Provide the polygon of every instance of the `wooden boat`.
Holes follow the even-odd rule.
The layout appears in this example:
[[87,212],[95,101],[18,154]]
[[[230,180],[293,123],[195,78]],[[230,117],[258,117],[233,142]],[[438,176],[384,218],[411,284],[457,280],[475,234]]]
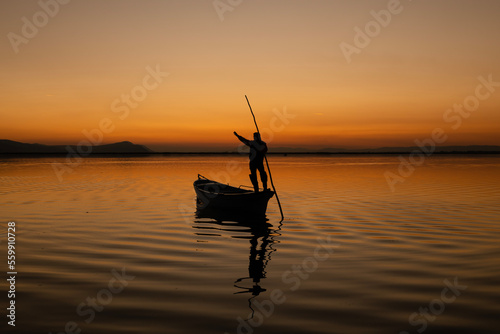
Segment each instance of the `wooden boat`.
[[274,191],[268,190],[256,193],[252,190],[234,187],[227,184],[223,184],[206,178],[202,175],[198,175],[198,179],[193,184],[197,197],[197,210],[222,210],[226,212],[230,212],[257,215],[265,215],[269,199],[273,197]]

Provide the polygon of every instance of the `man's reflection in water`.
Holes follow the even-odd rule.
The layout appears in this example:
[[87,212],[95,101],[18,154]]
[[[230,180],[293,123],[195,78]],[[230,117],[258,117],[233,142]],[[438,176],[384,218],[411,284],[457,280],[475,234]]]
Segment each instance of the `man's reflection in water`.
[[[215,221],[194,221],[200,223],[217,224],[220,230],[228,231],[249,232],[250,248],[248,271],[248,277],[239,278],[234,282],[234,286],[240,290],[234,294],[250,293],[252,295],[248,300],[253,317],[252,299],[256,297],[262,292],[267,290],[261,286],[261,280],[266,278],[266,268],[271,258],[271,254],[275,251],[274,244],[280,242],[276,239],[280,234],[282,223],[280,222],[278,227],[274,228],[268,221],[267,217],[255,217],[251,218],[234,215],[229,216],[219,212],[200,210],[196,213],[196,218],[211,218]],[[204,228],[199,226],[195,226],[195,228]],[[241,229],[241,227],[246,228],[248,229]]]
[[260,288],[259,284],[262,278],[265,278],[266,273],[265,269],[269,260],[269,254],[267,254],[270,244],[274,241],[269,239],[272,226],[264,222],[265,225],[257,225],[250,229],[252,236],[250,240],[250,251],[248,273],[249,271],[249,277],[242,278],[238,279],[235,283],[239,282],[245,279],[253,279],[254,287],[247,290],[256,296],[261,292],[266,290]]

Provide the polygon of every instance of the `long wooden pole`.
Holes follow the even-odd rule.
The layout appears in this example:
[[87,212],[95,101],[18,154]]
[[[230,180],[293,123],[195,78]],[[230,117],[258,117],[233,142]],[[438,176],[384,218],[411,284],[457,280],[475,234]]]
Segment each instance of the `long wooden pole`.
[[[275,187],[273,181],[270,169],[267,158],[267,156],[264,156],[272,187],[276,197],[280,211],[281,216],[281,220],[285,219],[284,218],[283,212],[282,209],[278,195]],[[257,131],[259,134],[260,136],[260,132],[257,124],[256,119],[249,101],[246,95],[245,96],[246,100],[250,109]]]

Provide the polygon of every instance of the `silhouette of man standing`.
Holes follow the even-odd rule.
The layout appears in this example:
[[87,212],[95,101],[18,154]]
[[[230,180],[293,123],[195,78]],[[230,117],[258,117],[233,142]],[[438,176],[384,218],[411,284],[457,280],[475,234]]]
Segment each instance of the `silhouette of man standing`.
[[250,161],[249,165],[251,174],[249,176],[253,186],[256,193],[259,189],[256,170],[260,171],[259,172],[260,176],[263,186],[264,191],[268,190],[267,187],[267,175],[263,163],[266,154],[268,150],[267,146],[265,142],[261,140],[260,134],[257,132],[254,133],[254,140],[249,140],[241,136],[234,132],[235,135],[241,142],[250,147],[249,155]]

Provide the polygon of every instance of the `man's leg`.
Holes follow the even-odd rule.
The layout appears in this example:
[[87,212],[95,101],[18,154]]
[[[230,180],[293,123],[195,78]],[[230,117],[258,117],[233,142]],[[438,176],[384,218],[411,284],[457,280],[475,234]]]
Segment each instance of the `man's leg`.
[[249,176],[253,186],[254,187],[254,191],[257,192],[259,191],[257,176],[256,170],[258,169],[251,163],[250,164],[250,170],[251,174]]
[[263,165],[264,164],[260,164],[260,166],[258,168],[260,175],[260,176],[263,186],[264,191],[268,190],[267,189],[267,183],[268,177],[267,179],[267,174]]

